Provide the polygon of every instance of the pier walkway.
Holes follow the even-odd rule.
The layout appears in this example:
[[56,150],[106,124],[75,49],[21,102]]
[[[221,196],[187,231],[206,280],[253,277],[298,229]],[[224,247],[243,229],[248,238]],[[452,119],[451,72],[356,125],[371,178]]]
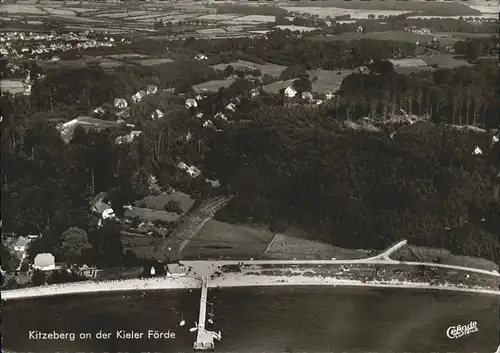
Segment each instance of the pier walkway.
[[201,291],[200,306],[198,322],[197,338],[193,346],[194,350],[213,350],[215,345],[214,344],[214,334],[211,332],[206,330],[205,326],[206,314],[207,299],[208,291],[208,282],[207,277],[202,277],[202,284]]

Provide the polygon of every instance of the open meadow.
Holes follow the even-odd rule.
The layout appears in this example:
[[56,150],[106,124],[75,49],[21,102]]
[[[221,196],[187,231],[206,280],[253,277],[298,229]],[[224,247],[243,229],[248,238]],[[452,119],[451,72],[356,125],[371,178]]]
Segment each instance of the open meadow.
[[286,69],[286,66],[279,65],[270,63],[263,64],[259,64],[248,61],[242,60],[237,60],[239,61],[228,63],[223,63],[210,66],[217,70],[224,70],[227,66],[231,65],[236,70],[252,70],[257,69],[261,71],[263,75],[267,74],[272,76],[277,77]]
[[197,236],[193,238],[183,250],[183,259],[240,259],[261,258],[269,244],[274,237],[274,234],[264,229],[253,226],[239,225],[234,225],[214,220],[209,220],[203,227]]
[[146,236],[127,234],[122,233],[120,237],[125,251],[130,250],[134,252],[138,257],[143,258],[151,258],[154,248],[158,245],[162,243],[163,239],[158,237]]
[[449,250],[417,246],[407,245],[391,255],[392,259],[400,261],[434,262],[438,262],[442,264],[470,267],[492,271],[494,270],[498,271],[498,265],[491,261],[481,258],[459,255],[452,254]]
[[188,195],[182,192],[175,192],[171,194],[163,194],[155,196],[148,196],[140,200],[135,201],[134,204],[140,207],[163,211],[165,206],[169,201],[173,201],[177,202],[182,210],[186,212],[193,206],[194,200]]
[[193,89],[197,92],[202,92],[206,91],[211,92],[216,92],[222,87],[226,88],[230,86],[231,84],[235,82],[235,78],[228,78],[230,79],[220,80],[213,80],[209,81],[196,85],[193,86]]
[[346,249],[323,243],[305,239],[296,235],[290,235],[278,234],[265,254],[263,259],[278,260],[290,260],[295,259],[304,260],[321,259],[330,260],[334,258],[338,260],[347,260],[364,258],[370,256],[369,250],[367,251],[356,249]]
[[316,93],[325,93],[330,92],[334,93],[341,87],[342,80],[353,72],[352,70],[325,70],[319,69],[317,70],[313,70],[307,71],[311,78],[317,78],[315,82],[312,83],[312,91]]

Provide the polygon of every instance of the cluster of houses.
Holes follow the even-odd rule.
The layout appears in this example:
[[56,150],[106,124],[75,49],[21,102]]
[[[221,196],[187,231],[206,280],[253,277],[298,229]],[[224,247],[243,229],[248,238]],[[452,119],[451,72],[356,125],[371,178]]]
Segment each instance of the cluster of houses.
[[[40,55],[52,52],[63,52],[73,50],[84,50],[90,48],[107,47],[111,47],[115,46],[115,39],[112,37],[106,37],[102,40],[93,39],[88,37],[90,31],[86,31],[79,34],[72,33],[58,35],[54,33],[48,34],[30,32],[29,34],[21,32],[2,33],[0,37],[0,53],[6,57],[19,58],[28,58],[39,59]],[[60,60],[56,55],[51,59],[54,61]]]
[[[8,248],[19,260],[19,264],[16,271],[22,271],[22,265],[27,262],[28,257],[27,252],[29,244],[33,241],[40,238],[40,235],[35,235],[31,234],[24,236],[20,236],[15,239],[8,238],[4,238],[4,242]],[[65,266],[61,264],[56,264],[54,255],[50,253],[38,253],[35,257],[29,267],[30,270],[39,270],[45,272],[59,270]],[[82,276],[89,277],[96,277],[97,269],[84,265],[77,270],[77,273]]]

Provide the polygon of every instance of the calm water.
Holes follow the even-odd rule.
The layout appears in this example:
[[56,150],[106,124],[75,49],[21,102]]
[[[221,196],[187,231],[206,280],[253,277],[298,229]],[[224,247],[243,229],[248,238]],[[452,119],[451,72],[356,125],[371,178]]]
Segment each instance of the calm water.
[[[216,352],[274,353],[279,352],[413,352],[429,353],[434,352],[493,353],[498,345],[499,296],[393,289],[306,287],[268,287],[264,288],[235,288],[209,291],[210,299],[214,304],[215,323],[222,332],[222,341],[216,344]],[[8,302],[3,307],[3,347],[16,352],[35,352],[43,353],[70,352],[130,352],[191,352],[195,334],[189,331],[197,317],[200,290],[188,291],[168,291],[103,294],[80,296],[67,296]],[[164,340],[101,340],[45,341],[29,339],[29,330],[74,332],[78,333],[115,332],[122,329],[145,332],[149,329],[175,332],[176,338]],[[450,326],[467,323],[477,320],[479,331],[455,340],[448,339],[444,331]],[[185,327],[179,327],[181,316],[187,323]]]

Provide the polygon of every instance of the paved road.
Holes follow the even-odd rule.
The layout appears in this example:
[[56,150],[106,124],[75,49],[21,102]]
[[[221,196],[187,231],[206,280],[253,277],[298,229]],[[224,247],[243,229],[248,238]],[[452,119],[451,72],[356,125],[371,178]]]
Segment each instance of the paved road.
[[154,253],[154,258],[160,261],[164,261],[167,259],[174,261],[181,259],[183,250],[192,238],[196,236],[205,223],[213,217],[217,211],[223,207],[231,200],[232,196],[221,196],[212,198],[205,201],[196,209],[184,216],[178,227],[173,234],[166,239],[163,243],[158,245]]
[[243,261],[233,260],[207,261],[182,261],[183,264],[190,266],[202,272],[206,269],[226,265],[236,265],[240,264],[247,265],[278,265],[282,264],[297,265],[333,265],[364,264],[383,264],[392,265],[397,264],[413,266],[425,266],[451,269],[471,272],[500,277],[500,274],[496,271],[490,271],[481,269],[444,264],[420,262],[401,262],[388,258],[391,254],[407,244],[407,240],[403,240],[390,247],[378,255],[364,259],[346,260],[247,260]]

